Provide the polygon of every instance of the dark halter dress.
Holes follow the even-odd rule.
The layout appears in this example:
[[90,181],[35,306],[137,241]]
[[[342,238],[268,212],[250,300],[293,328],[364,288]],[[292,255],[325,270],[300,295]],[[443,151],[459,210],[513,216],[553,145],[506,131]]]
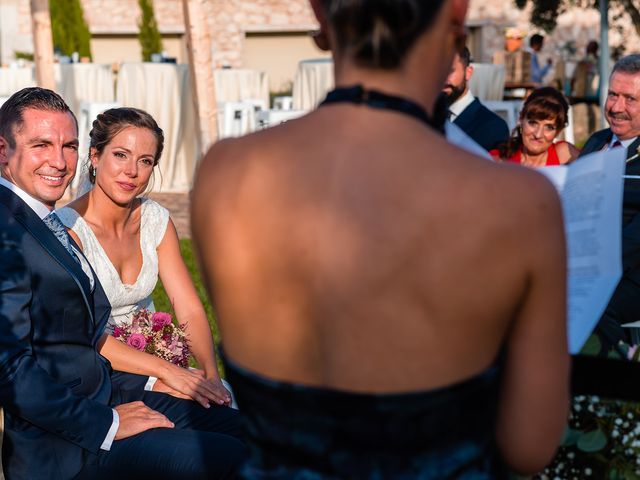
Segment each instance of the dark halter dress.
[[[267,379],[245,369],[226,358],[222,352],[227,378],[231,384],[246,426],[249,457],[241,472],[241,477],[247,479],[309,480],[323,479],[436,480],[452,479],[471,480],[507,478],[503,465],[498,456],[494,438],[497,410],[500,369],[498,363],[473,377],[442,388],[427,391],[395,394],[365,394],[299,385]],[[416,117],[441,132],[446,110],[437,126],[422,108],[411,101],[355,87],[331,91],[323,104],[346,102],[361,104],[374,108],[390,109]]]

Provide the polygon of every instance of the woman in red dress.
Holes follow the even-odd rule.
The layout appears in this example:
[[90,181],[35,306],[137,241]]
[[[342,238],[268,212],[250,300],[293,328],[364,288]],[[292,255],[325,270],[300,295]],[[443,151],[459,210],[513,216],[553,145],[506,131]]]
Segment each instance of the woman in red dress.
[[494,158],[504,161],[519,163],[526,166],[535,167],[566,164],[578,158],[579,150],[572,144],[565,141],[554,142],[555,138],[561,133],[567,123],[569,105],[563,95],[553,87],[544,87],[534,90],[526,100],[521,111],[518,124],[511,138],[505,143],[489,152]]

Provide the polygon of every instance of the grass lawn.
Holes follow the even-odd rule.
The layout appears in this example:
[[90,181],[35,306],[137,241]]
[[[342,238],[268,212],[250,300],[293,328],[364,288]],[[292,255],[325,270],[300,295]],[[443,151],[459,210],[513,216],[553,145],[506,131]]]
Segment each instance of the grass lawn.
[[[199,297],[204,307],[214,340],[217,345],[219,337],[216,323],[214,313],[209,301],[197,267],[191,240],[189,239],[181,239],[180,242],[181,253],[192,278],[193,283],[195,286]],[[161,281],[159,280],[152,294],[155,310],[165,312],[173,312],[171,304]],[[222,374],[221,366],[219,362],[219,370]]]

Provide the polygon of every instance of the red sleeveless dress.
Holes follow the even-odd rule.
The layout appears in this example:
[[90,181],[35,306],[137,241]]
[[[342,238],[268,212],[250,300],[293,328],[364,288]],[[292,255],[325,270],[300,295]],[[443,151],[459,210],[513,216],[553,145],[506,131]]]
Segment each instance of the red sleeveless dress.
[[[548,150],[548,154],[547,161],[545,166],[561,165],[559,158],[557,154],[556,145],[567,143],[563,141],[559,141],[551,145]],[[505,159],[506,161],[521,164],[522,151],[519,150],[510,157],[511,158]],[[493,158],[499,159],[500,155],[498,149],[492,149],[489,153]]]

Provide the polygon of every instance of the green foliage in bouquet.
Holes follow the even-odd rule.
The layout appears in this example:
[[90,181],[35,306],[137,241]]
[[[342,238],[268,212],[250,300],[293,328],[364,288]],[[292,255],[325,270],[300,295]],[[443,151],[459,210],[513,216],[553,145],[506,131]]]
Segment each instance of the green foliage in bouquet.
[[49,5],[52,29],[52,33],[54,48],[60,51],[64,55],[71,56],[75,51],[82,57],[87,57],[91,58],[91,51],[90,44],[91,36],[86,22],[84,18],[82,6],[79,0],[50,0]]
[[[623,401],[602,399],[596,396],[583,396],[573,396],[569,423],[560,447],[552,463],[542,472],[533,478],[542,480],[561,479],[640,480],[640,404]],[[620,343],[619,349],[609,352],[609,356],[620,359],[620,353],[637,362],[639,349]],[[591,336],[581,353],[588,355],[600,352],[601,346],[597,336]]]
[[139,31],[138,37],[141,47],[143,61],[147,62],[151,60],[151,54],[162,53],[162,42],[155,16],[152,0],[139,0],[139,4],[141,11],[141,17],[138,23]]

